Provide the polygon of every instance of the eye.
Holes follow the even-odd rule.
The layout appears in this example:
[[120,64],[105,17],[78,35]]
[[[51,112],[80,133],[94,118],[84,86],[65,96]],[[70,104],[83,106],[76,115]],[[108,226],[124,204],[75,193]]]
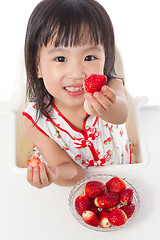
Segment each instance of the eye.
[[90,55],[86,57],[85,60],[86,61],[92,61],[96,59],[94,56]]
[[55,60],[58,62],[66,62],[67,60],[65,57],[61,56],[57,57]]

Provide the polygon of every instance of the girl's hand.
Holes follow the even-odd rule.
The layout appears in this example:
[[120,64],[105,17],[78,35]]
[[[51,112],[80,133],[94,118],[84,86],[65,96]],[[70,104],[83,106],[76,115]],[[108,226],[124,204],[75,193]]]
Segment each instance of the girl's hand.
[[53,183],[53,182],[57,180],[58,176],[58,168],[56,167],[49,167],[45,164],[43,162],[38,166],[34,167],[28,166],[27,171],[27,179],[28,181],[31,185],[40,189],[44,187],[46,187]]
[[116,101],[116,95],[114,91],[106,85],[102,87],[101,92],[96,92],[92,94],[91,93],[87,93],[85,94],[85,98],[84,107],[86,112],[90,115],[97,115],[100,117],[101,117],[107,112],[105,111],[109,112],[112,109],[114,104]]

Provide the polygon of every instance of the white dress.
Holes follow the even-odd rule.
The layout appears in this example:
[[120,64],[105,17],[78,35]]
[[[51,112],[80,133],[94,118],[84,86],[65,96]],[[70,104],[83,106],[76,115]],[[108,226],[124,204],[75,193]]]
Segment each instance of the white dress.
[[[43,115],[38,121],[39,122],[35,123],[36,115],[36,107],[35,103],[30,103],[26,110],[22,114],[26,117],[33,123],[37,129],[55,141],[77,164],[86,169],[90,167],[107,165],[114,164],[128,164],[132,163],[131,143],[126,130],[125,124],[117,125],[108,123],[101,119],[97,116],[89,116],[84,120],[83,127],[83,131],[81,131],[72,126],[68,120],[62,115],[54,104],[50,115],[51,119]],[[45,160],[43,158],[36,148],[33,148],[33,152],[38,154],[41,160]]]

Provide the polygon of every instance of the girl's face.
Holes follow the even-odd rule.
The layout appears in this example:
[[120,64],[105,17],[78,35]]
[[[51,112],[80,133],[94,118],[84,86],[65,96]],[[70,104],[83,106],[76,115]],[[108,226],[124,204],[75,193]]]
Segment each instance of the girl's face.
[[105,53],[103,45],[93,45],[89,43],[89,42],[81,46],[71,47],[54,47],[54,44],[48,44],[47,47],[43,46],[40,50],[39,56],[38,73],[38,77],[43,79],[45,86],[48,91],[54,98],[54,102],[58,108],[58,106],[63,106],[78,107],[83,106],[84,101],[84,97],[83,82],[87,75],[95,73],[100,74],[104,74],[105,57]]

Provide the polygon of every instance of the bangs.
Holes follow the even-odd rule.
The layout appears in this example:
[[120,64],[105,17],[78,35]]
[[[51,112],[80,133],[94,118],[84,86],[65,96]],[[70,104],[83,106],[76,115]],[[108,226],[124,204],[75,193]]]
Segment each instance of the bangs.
[[71,46],[69,47],[81,45],[88,41],[96,45],[100,44],[104,44],[105,39],[103,37],[103,29],[102,22],[100,21],[98,13],[93,9],[88,8],[83,6],[84,1],[78,0],[79,4],[74,4],[78,1],[65,1],[63,0],[57,9],[54,9],[54,15],[50,12],[47,13],[46,20],[42,26],[41,30],[40,43],[42,45],[44,44],[46,47],[49,42],[53,43],[54,40],[55,47],[62,46],[66,47]]

